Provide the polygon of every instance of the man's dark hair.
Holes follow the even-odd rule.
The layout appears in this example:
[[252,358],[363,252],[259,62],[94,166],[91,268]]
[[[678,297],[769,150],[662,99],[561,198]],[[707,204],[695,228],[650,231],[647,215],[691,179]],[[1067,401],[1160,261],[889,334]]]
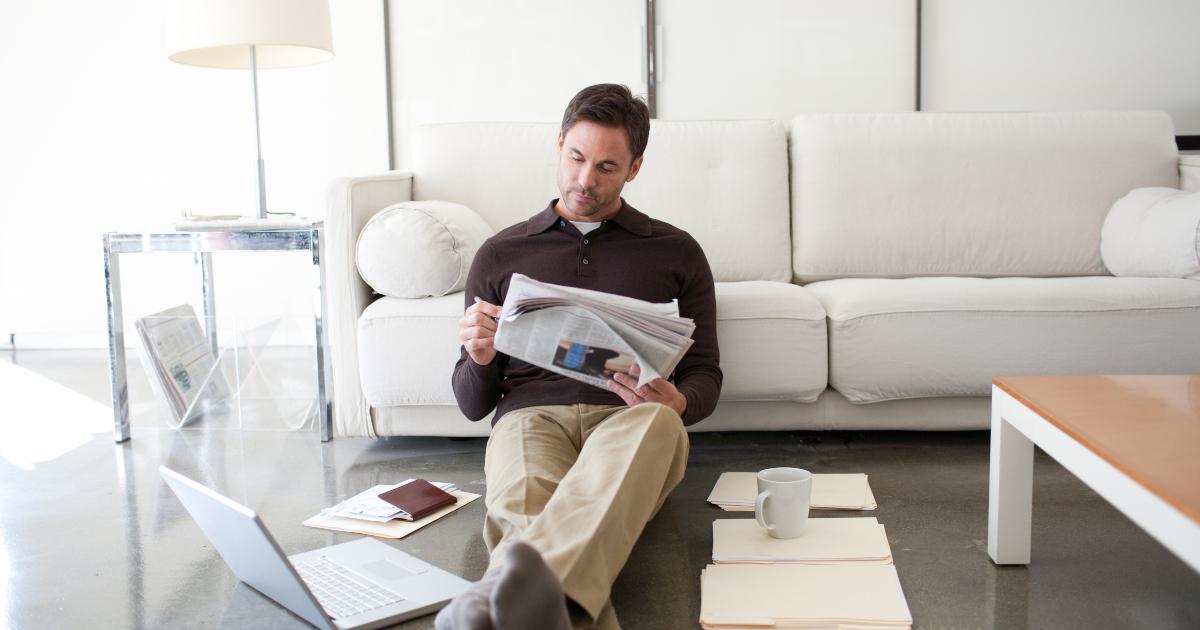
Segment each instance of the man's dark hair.
[[596,84],[583,89],[572,98],[564,113],[560,131],[565,136],[568,131],[577,121],[584,120],[607,126],[620,126],[626,131],[634,160],[642,156],[648,142],[650,117],[648,107],[642,99],[634,96],[627,86],[618,84]]

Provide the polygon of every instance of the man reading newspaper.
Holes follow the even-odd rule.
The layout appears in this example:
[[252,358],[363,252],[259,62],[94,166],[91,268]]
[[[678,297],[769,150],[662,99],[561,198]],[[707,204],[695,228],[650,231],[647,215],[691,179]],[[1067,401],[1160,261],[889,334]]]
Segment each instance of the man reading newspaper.
[[[716,405],[722,381],[715,328],[715,295],[711,271],[699,245],[688,233],[630,207],[620,195],[624,185],[638,176],[649,134],[649,110],[625,86],[604,84],[585,88],[567,105],[558,137],[558,198],[528,220],[502,230],[480,247],[467,278],[465,314],[459,326],[463,349],[453,375],[453,389],[463,414],[478,421],[495,409],[485,460],[487,513],[483,535],[491,554],[490,567],[482,580],[437,615],[439,629],[619,628],[609,597],[611,586],[645,526],[683,476],[689,449],[684,426],[703,420]],[[694,321],[693,342],[668,378],[656,378],[640,385],[637,364],[617,357],[590,357],[570,340],[550,339],[549,344],[566,343],[558,360],[587,373],[608,377],[603,388],[509,357],[494,348],[497,323],[514,272],[545,283],[605,292],[655,303],[678,301],[679,315]]]

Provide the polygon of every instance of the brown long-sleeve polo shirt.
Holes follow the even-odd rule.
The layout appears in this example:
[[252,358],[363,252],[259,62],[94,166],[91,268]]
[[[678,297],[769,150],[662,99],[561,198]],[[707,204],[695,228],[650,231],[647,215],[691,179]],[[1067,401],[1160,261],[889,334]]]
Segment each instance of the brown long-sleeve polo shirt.
[[[643,214],[623,201],[617,216],[585,235],[554,212],[556,198],[542,211],[526,221],[504,229],[486,241],[476,255],[467,278],[464,297],[466,307],[474,303],[474,296],[494,304],[502,304],[514,271],[544,282],[613,293],[653,302],[667,302],[678,298],[680,315],[695,320],[694,343],[677,366],[670,380],[688,400],[682,421],[691,425],[710,415],[716,405],[722,383],[716,329],[715,290],[711,271],[700,245],[685,231]],[[565,377],[501,353],[490,364],[481,366],[474,362],[463,348],[451,382],[459,407],[468,418],[478,421],[494,408],[493,424],[509,411],[530,406],[577,404],[625,404],[615,392]]]

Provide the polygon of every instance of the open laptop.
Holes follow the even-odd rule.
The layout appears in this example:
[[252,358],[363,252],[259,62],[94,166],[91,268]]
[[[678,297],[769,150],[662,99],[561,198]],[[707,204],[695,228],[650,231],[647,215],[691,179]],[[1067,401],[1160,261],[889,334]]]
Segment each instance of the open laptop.
[[363,629],[388,625],[434,612],[467,588],[471,583],[376,540],[366,538],[285,557],[280,548],[255,512],[172,470],[159,466],[161,475],[238,578],[318,628]]

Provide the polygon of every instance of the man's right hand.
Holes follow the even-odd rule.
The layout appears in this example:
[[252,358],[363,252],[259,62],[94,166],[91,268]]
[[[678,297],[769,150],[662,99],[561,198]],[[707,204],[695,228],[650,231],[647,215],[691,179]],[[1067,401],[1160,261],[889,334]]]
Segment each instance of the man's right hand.
[[484,301],[475,296],[475,303],[467,308],[463,317],[460,321],[460,341],[472,360],[479,365],[488,365],[494,360],[497,353],[494,347],[494,339],[497,327],[497,322],[496,318],[500,315],[501,307]]

